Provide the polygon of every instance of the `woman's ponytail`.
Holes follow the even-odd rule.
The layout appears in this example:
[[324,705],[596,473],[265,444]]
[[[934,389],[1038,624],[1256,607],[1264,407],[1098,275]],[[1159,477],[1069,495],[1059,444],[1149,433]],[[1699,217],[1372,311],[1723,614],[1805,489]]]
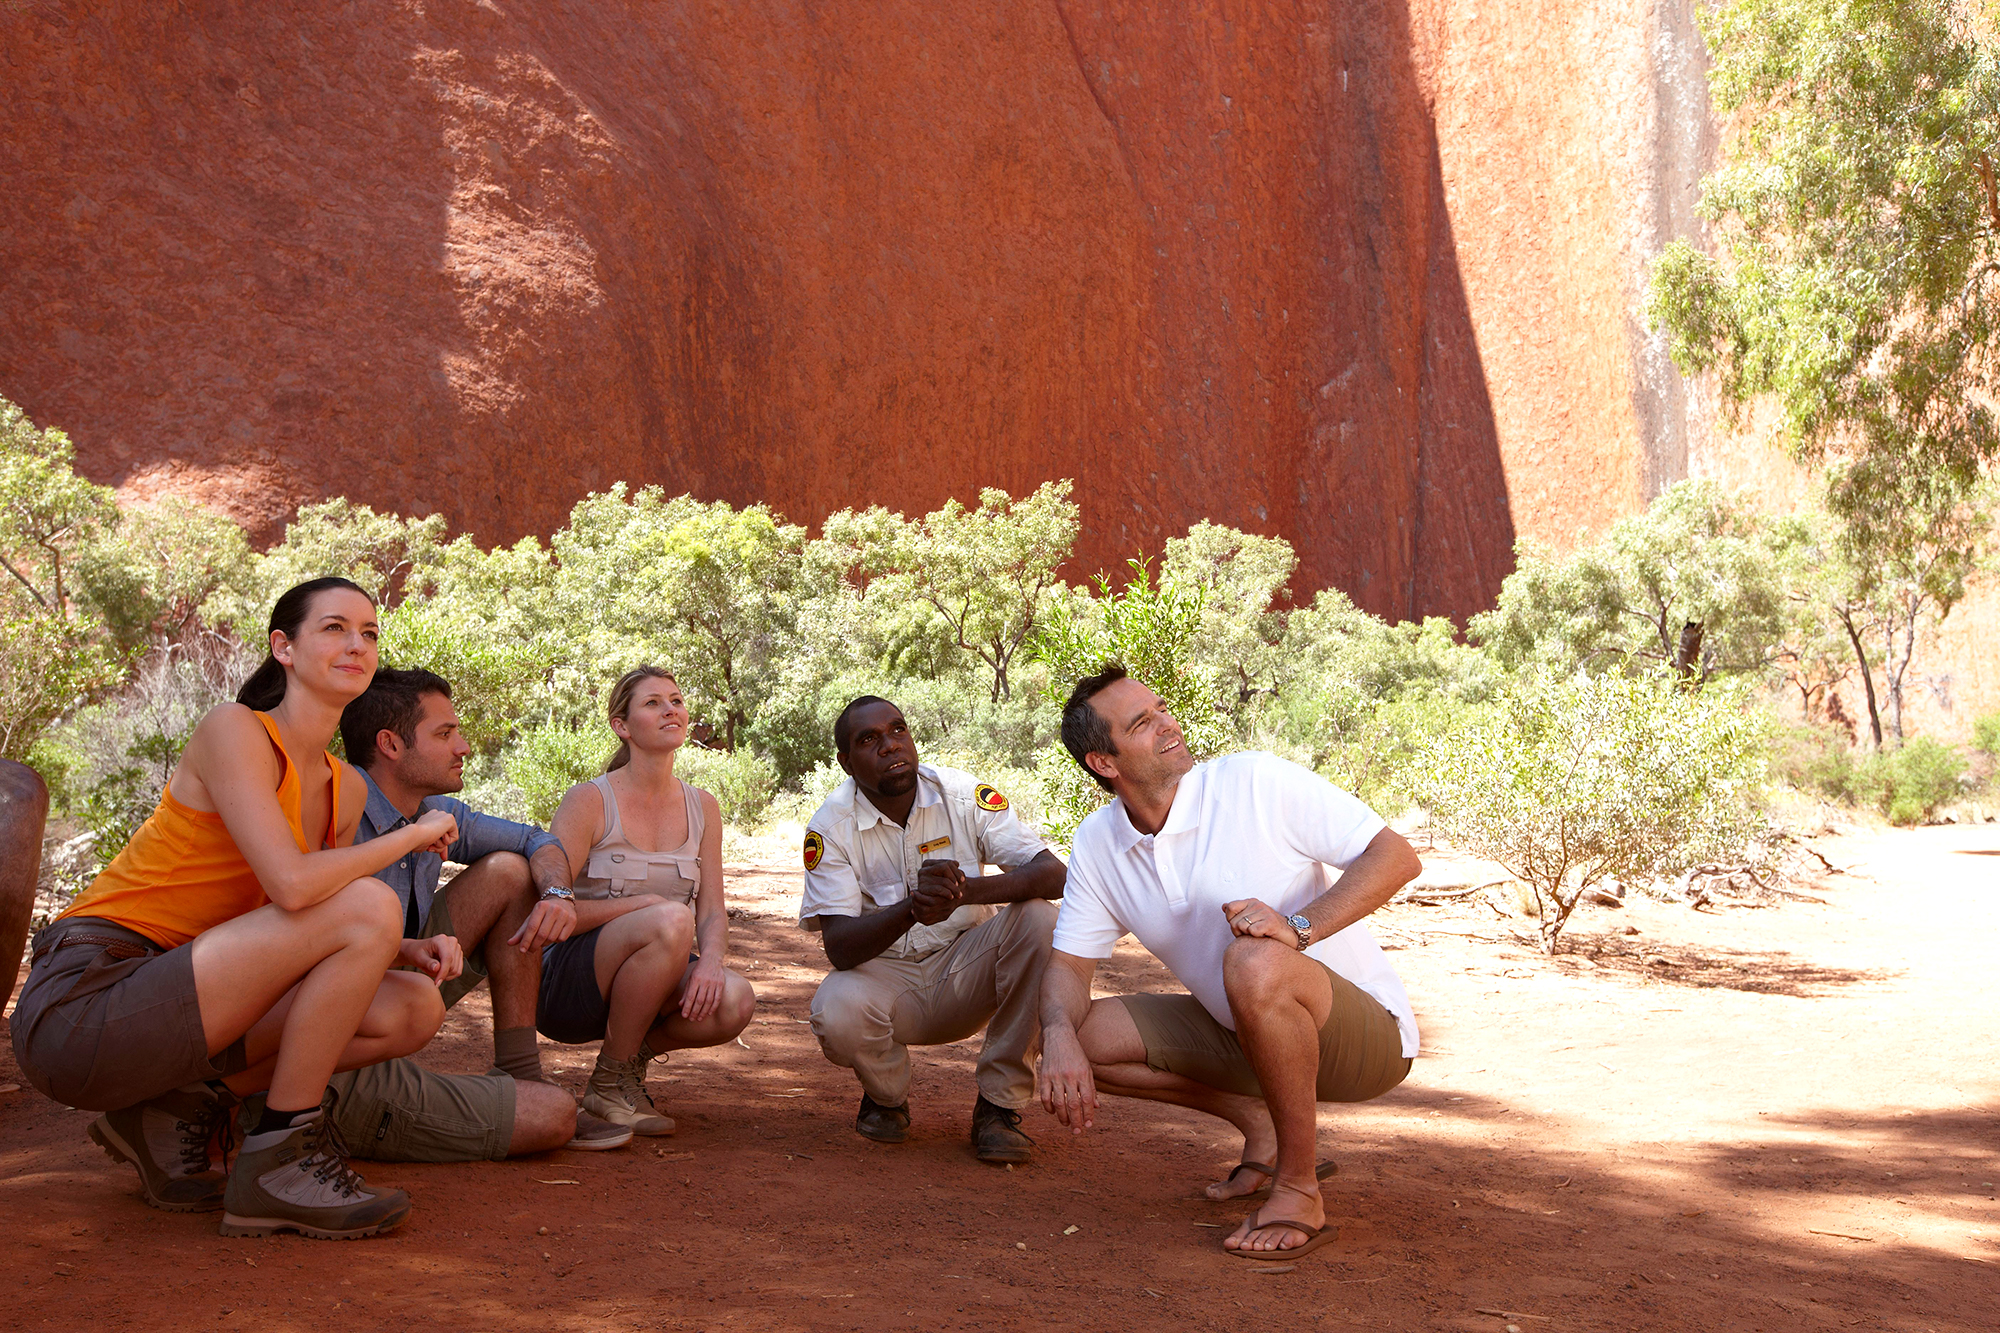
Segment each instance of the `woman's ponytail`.
[[[361,594],[373,604],[375,599],[357,584],[345,578],[328,576],[295,585],[278,598],[271,613],[268,632],[282,632],[289,638],[296,638],[310,613],[312,601],[318,594],[335,589],[347,589]],[[282,702],[287,688],[286,668],[267,652],[267,657],[238,690],[236,702],[261,712],[268,712]]]

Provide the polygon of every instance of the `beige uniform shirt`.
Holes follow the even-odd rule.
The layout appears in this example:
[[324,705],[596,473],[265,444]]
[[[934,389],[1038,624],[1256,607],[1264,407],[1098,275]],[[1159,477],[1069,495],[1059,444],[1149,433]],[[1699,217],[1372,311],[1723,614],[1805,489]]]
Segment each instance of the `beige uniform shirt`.
[[[1011,871],[1048,848],[1046,843],[1020,820],[1003,794],[958,770],[919,764],[917,797],[906,826],[899,826],[876,809],[850,778],[835,791],[809,821],[804,850],[805,877],[799,923],[809,931],[819,931],[821,916],[857,917],[908,899],[913,892],[923,860],[956,859],[967,878],[982,875],[987,864]],[[883,953],[885,957],[920,959],[947,947],[959,935],[994,915],[992,904],[964,905],[936,925],[915,924]]]

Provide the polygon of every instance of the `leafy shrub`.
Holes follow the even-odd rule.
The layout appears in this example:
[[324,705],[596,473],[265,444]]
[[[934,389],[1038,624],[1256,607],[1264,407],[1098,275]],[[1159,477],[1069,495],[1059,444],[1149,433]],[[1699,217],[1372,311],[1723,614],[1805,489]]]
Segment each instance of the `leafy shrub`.
[[615,738],[604,721],[574,726],[561,721],[551,721],[520,731],[504,760],[505,777],[520,790],[530,819],[545,826],[571,786],[601,774],[615,747]]
[[1928,737],[1916,737],[1898,748],[1871,755],[1855,767],[1853,789],[1855,800],[1873,805],[1895,825],[1912,825],[1930,821],[1939,807],[1962,795],[1966,769],[1963,759],[1953,748]]
[[1987,713],[1974,721],[1972,733],[1972,746],[1995,762],[2000,764],[2000,712]]
[[1765,760],[1761,712],[1746,707],[1740,690],[1716,686],[1691,692],[1658,677],[1580,676],[1551,680],[1522,679],[1505,687],[1492,704],[1458,720],[1450,732],[1431,736],[1412,767],[1414,785],[1436,825],[1453,841],[1512,870],[1534,892],[1544,948],[1551,953],[1582,895],[1607,877],[1634,878],[1740,853],[1758,826],[1753,797]]
[[746,749],[727,751],[703,749],[691,744],[680,750],[675,769],[682,780],[715,795],[725,822],[741,829],[759,825],[768,811],[778,784],[776,771],[769,762]]
[[1774,776],[1801,791],[1812,793],[1830,801],[1850,802],[1855,799],[1856,762],[1852,747],[1843,733],[1831,727],[1807,724],[1788,726],[1777,735],[1773,766]]

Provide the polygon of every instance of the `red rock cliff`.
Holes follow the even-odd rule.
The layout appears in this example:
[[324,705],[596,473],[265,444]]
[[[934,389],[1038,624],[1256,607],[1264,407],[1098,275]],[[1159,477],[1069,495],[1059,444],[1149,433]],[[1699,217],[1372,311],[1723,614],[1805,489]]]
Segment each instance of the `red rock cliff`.
[[1706,437],[1636,322],[1637,282],[1648,246],[1686,213],[1707,122],[1683,8],[1573,0],[1477,7],[1473,0],[1197,3],[614,3],[148,4],[11,7],[1,19],[11,85],[0,123],[0,390],[74,435],[86,470],[137,492],[198,492],[269,535],[298,503],[336,493],[407,513],[437,510],[489,541],[554,528],[578,496],[621,479],[777,508],[800,521],[875,501],[916,513],[991,483],[1019,492],[1055,475],[1078,479],[1086,568],[1113,564],[1204,517],[1293,540],[1305,588],[1334,583],[1390,615],[1467,614],[1489,601],[1521,529],[1559,538],[1631,508],[1688,467]]

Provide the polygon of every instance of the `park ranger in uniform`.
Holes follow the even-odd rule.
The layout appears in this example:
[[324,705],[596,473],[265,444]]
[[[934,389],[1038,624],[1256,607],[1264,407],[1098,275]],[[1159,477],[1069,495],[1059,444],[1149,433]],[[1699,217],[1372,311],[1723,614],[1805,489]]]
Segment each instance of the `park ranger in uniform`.
[[948,1043],[987,1029],[978,1064],[972,1142],[980,1160],[1002,1164],[1029,1160],[1033,1143],[1019,1128],[1020,1110],[1033,1099],[1033,1065],[1039,1045],[1038,993],[1066,868],[1020,820],[1002,793],[958,770],[922,765],[902,712],[888,700],[866,695],[849,703],[834,726],[837,756],[849,777],[813,815],[805,837],[801,926],[820,933],[833,969],[814,996],[810,1022],[829,1060],[855,1071],[864,1089],[855,1130],[876,1141],[898,1144],[908,1137],[909,1046]]

